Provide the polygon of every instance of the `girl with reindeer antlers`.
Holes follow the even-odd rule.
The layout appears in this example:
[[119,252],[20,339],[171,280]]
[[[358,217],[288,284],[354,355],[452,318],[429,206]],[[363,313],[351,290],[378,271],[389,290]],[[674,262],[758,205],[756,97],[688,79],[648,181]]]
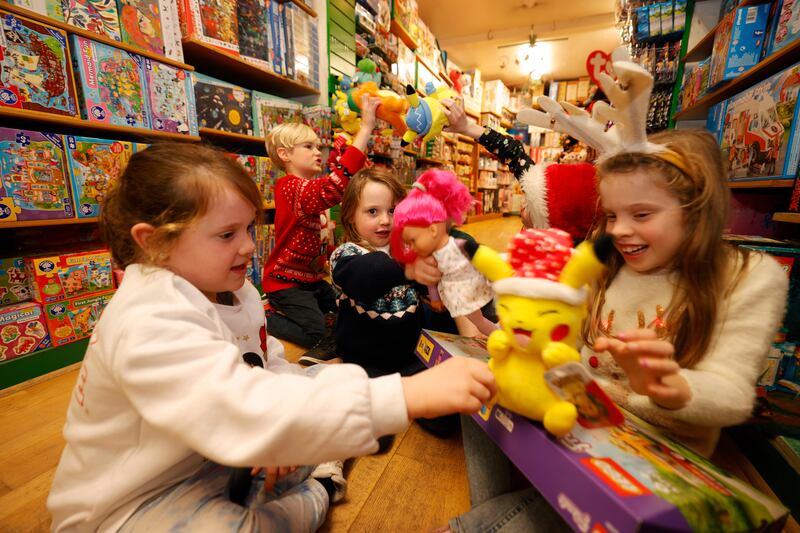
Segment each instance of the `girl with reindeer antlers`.
[[[788,281],[775,260],[765,255],[736,249],[722,241],[730,200],[720,148],[710,134],[697,130],[668,131],[646,138],[645,121],[653,80],[649,73],[630,60],[624,47],[612,54],[616,81],[604,73],[599,80],[612,105],[597,102],[591,115],[568,104],[541,97],[537,101],[546,113],[523,109],[518,119],[567,133],[595,148],[600,155],[596,163],[596,178],[601,214],[591,233],[592,240],[604,234],[612,236],[615,247],[608,270],[591,294],[589,316],[583,328],[582,360],[611,397],[625,409],[662,428],[699,453],[708,456],[715,448],[721,427],[739,424],[749,417],[755,398],[755,384],[772,338],[784,313]],[[533,487],[521,488],[511,483],[513,468],[501,452],[475,424],[464,423],[464,444],[470,482],[472,511],[453,519],[442,531],[564,531],[575,525],[566,523]],[[450,105],[451,128],[474,135],[476,128],[461,119],[460,105]],[[523,187],[532,183],[523,156],[517,162]],[[584,199],[560,198],[562,204]],[[481,132],[481,142],[495,133]]]

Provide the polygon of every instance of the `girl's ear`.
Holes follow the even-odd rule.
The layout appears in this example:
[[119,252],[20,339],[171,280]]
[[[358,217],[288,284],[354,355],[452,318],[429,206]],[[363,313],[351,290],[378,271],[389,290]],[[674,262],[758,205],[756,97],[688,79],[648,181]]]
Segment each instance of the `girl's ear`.
[[150,224],[141,222],[143,223],[138,223],[133,226],[130,231],[132,237],[138,246],[143,250],[147,250],[148,244],[150,239],[155,232],[155,228]]

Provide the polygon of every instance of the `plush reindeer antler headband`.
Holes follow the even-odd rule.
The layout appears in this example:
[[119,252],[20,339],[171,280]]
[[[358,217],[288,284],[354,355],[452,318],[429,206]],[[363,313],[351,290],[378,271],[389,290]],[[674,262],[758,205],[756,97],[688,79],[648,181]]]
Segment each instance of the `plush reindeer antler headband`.
[[[687,173],[687,166],[681,156],[663,145],[652,143],[647,140],[646,123],[648,108],[653,85],[653,76],[639,65],[632,61],[626,47],[618,47],[612,54],[613,69],[617,77],[616,81],[606,73],[601,73],[597,77],[601,87],[613,106],[601,101],[594,103],[591,116],[584,110],[566,102],[557,102],[551,98],[543,96],[537,97],[537,103],[545,112],[525,108],[518,113],[517,120],[524,123],[568,134],[599,152],[598,162],[620,153],[640,153],[651,154]],[[613,126],[606,128],[607,122],[613,122]]]

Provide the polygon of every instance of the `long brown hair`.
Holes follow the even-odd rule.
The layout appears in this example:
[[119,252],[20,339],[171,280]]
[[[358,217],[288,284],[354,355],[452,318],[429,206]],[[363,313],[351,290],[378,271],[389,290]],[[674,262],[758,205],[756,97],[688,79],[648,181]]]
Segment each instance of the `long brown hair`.
[[[260,221],[263,208],[261,196],[255,183],[240,164],[222,152],[205,146],[183,143],[159,143],[133,155],[123,173],[105,199],[102,207],[101,222],[106,243],[110,246],[114,259],[123,268],[134,262],[158,264],[166,260],[171,247],[187,226],[205,213],[216,196],[226,187],[230,187],[256,208],[257,217]],[[136,223],[147,223],[156,228],[146,250],[142,250],[132,238],[131,229]]]
[[387,186],[391,192],[395,206],[405,197],[406,191],[401,183],[390,170],[382,167],[373,167],[360,170],[353,176],[344,190],[341,204],[340,219],[344,234],[345,242],[353,242],[363,247],[374,251],[372,246],[358,233],[355,227],[355,215],[359,207],[362,191],[368,182],[375,182]]
[[[683,367],[692,367],[700,361],[708,349],[711,342],[721,303],[742,277],[749,259],[747,252],[738,252],[723,242],[722,234],[729,215],[730,193],[726,183],[727,172],[717,142],[709,133],[699,130],[672,130],[651,136],[650,142],[664,145],[677,154],[686,172],[654,154],[625,153],[614,156],[600,163],[597,173],[598,183],[609,176],[643,171],[664,183],[667,188],[682,204],[685,237],[674,258],[674,264],[678,277],[676,289],[666,311],[667,335],[675,346],[675,360]],[[600,335],[600,322],[606,291],[625,262],[619,251],[614,251],[608,262],[609,268],[594,291],[590,316],[584,326],[584,337],[591,346]],[[603,211],[592,235],[593,240],[605,232],[607,220]],[[739,261],[736,254],[742,254]]]

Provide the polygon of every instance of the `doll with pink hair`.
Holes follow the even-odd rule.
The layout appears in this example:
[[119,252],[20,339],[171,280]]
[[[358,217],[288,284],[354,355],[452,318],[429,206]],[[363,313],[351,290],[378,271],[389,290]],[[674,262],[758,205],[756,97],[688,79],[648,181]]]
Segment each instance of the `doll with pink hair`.
[[461,224],[466,213],[474,201],[467,188],[453,173],[439,170],[429,170],[421,175],[413,185],[407,197],[395,207],[391,240],[391,249],[393,257],[403,264],[411,263],[418,257],[434,257],[443,276],[432,294],[433,299],[437,291],[444,306],[454,318],[463,316],[469,319],[483,335],[488,335],[498,327],[482,315],[481,308],[493,299],[494,293],[488,280],[475,269],[454,238],[448,234],[451,224]]

